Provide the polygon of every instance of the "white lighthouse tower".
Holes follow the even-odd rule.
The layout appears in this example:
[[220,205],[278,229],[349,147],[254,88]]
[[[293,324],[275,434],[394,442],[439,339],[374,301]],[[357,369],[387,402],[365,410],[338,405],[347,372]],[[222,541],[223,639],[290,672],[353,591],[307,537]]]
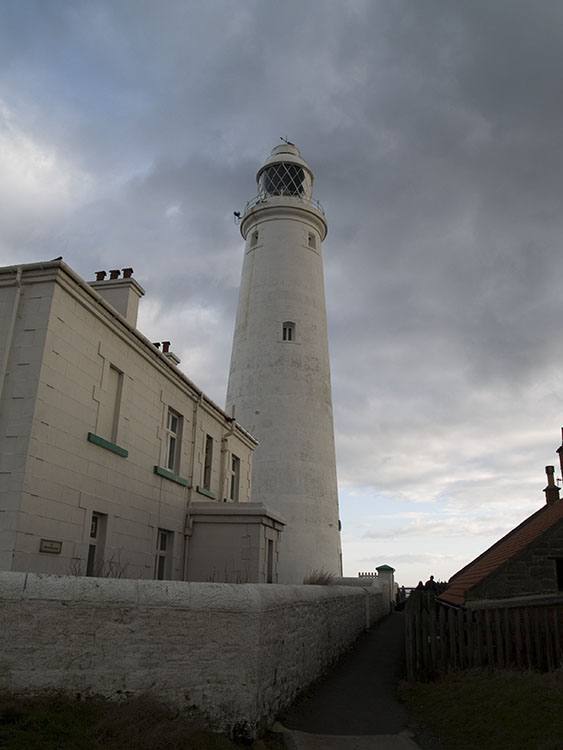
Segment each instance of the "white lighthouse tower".
[[240,224],[245,248],[226,404],[229,414],[234,406],[235,419],[259,440],[253,463],[252,499],[265,504],[283,516],[287,524],[281,538],[278,570],[280,583],[300,583],[315,569],[341,575],[341,555],[332,407],[321,244],[326,235],[327,225],[322,207],[312,198],[313,175],[294,144],[285,142],[275,148],[257,173],[258,196],[247,205]]

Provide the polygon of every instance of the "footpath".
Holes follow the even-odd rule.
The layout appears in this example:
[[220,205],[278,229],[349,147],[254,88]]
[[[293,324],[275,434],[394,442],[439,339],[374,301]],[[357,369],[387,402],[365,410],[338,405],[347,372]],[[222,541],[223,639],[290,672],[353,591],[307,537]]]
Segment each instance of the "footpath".
[[281,722],[285,731],[285,745],[290,750],[415,750],[419,748],[407,728],[408,713],[396,695],[397,682],[404,676],[404,639],[405,617],[403,612],[394,612],[386,617],[359,638],[350,652],[341,659],[327,676],[284,712]]

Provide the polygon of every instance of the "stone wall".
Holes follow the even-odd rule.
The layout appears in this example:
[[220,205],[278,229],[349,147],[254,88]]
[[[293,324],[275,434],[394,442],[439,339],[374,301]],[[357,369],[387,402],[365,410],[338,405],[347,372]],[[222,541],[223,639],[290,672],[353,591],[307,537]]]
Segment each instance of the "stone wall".
[[389,570],[385,570],[380,573],[375,573],[369,576],[360,574],[358,577],[335,577],[330,581],[330,585],[350,586],[366,588],[372,588],[382,593],[384,601],[385,601],[390,610],[396,599],[397,586],[394,581],[394,570],[390,568]]
[[516,597],[525,597],[547,595],[553,596],[559,592],[557,577],[556,560],[563,560],[563,522],[560,521],[550,529],[507,560],[481,581],[471,588],[466,597],[468,604],[493,599],[508,599]]
[[193,706],[206,715],[214,727],[230,732],[237,723],[248,722],[252,731],[268,725],[283,707],[289,705],[299,692],[325,672],[365,628],[389,611],[380,591],[342,587],[167,582],[51,576],[3,571],[0,575],[0,631],[3,635],[0,651],[0,689],[16,692],[40,692],[58,690],[80,695],[99,694],[114,698],[148,691],[164,701],[183,707]]
[[563,522],[559,521],[553,527],[516,554],[511,557],[471,589],[467,595],[467,601],[472,603],[478,601],[493,599],[503,599],[526,596],[553,595],[559,593],[556,566],[556,560],[563,560]]

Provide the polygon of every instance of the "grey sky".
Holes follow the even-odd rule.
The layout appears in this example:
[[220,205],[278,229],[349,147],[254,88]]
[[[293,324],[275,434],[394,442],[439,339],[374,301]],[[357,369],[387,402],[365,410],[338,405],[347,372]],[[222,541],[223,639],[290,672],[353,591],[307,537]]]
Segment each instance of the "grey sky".
[[315,174],[315,194],[327,212],[329,231],[324,251],[345,563],[350,574],[385,562],[394,565],[405,584],[430,574],[446,578],[543,502],[544,464],[553,463],[563,421],[560,336],[563,217],[563,7],[560,2],[504,0],[405,0],[211,1],[206,3],[172,0],[5,0],[0,9],[0,261],[5,264],[62,256],[87,280],[97,270],[131,265],[146,290],[139,327],[154,340],[170,339],[186,372],[218,402],[223,404],[243,246],[232,216],[255,194],[255,172],[281,135],[296,143]]

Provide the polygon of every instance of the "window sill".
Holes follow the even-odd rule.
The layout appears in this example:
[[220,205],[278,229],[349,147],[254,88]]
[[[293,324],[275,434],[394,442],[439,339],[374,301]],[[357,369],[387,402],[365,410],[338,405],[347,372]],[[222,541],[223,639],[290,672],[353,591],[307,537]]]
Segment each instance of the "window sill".
[[87,436],[87,440],[97,445],[114,453],[123,457],[128,457],[128,451],[125,449],[93,433],[89,432]]
[[196,490],[198,493],[208,497],[212,499],[216,499],[216,494],[211,491],[204,488],[199,486],[196,486]]
[[172,472],[159,466],[154,466],[154,473],[158,475],[183,486],[187,486],[189,481]]

